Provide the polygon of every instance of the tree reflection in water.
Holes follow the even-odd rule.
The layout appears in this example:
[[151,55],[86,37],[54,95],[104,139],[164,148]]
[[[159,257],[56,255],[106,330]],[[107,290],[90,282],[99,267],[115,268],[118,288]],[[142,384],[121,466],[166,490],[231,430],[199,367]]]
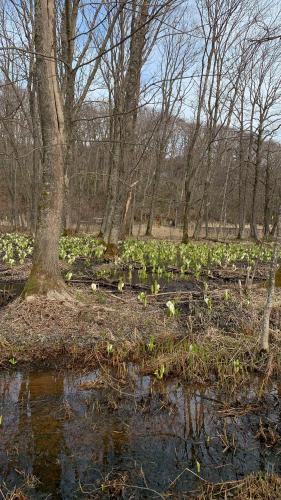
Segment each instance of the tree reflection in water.
[[[274,467],[276,472],[281,471],[281,457],[276,453],[276,449],[268,447],[257,438],[260,419],[280,427],[280,402],[276,403],[281,386],[275,386],[266,396],[267,400],[257,411],[236,417],[223,417],[218,413],[217,400],[226,396],[209,389],[179,384],[175,382],[165,383],[146,376],[139,376],[133,371],[123,394],[114,389],[110,385],[86,390],[82,383],[95,381],[97,374],[81,376],[51,372],[15,373],[1,373],[0,378],[0,414],[2,418],[0,429],[0,483],[6,488],[11,489],[33,475],[41,482],[33,489],[24,488],[34,498],[45,498],[47,494],[55,498],[85,498],[85,492],[98,491],[107,480],[122,474],[128,478],[129,484],[144,487],[148,486],[160,492],[167,491],[169,484],[187,468],[196,471],[199,462],[203,478],[216,482],[240,478],[249,473]],[[180,492],[193,490],[199,485],[195,476],[185,472],[173,486],[173,491]],[[240,401],[248,402],[256,397],[252,386],[240,393]],[[222,436],[236,445],[226,451]],[[126,489],[128,497],[137,491]],[[117,373],[113,373],[114,380],[116,384]]]

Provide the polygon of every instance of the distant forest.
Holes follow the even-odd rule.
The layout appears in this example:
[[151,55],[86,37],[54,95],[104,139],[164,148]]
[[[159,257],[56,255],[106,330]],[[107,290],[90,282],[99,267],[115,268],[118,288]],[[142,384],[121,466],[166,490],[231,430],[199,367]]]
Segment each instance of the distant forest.
[[[206,0],[154,2],[146,0],[89,2],[83,6],[78,0],[60,1],[55,3],[55,70],[62,102],[64,135],[64,191],[63,228],[78,232],[93,227],[108,241],[131,234],[134,226],[142,224],[142,232],[152,236],[154,224],[165,224],[182,228],[184,242],[191,236],[209,236],[212,224],[222,230],[230,225],[236,228],[233,234],[240,238],[251,235],[256,240],[275,231],[280,193],[280,146],[279,142],[281,83],[280,61],[281,45],[274,24],[274,4],[270,13],[266,1]],[[36,34],[32,4],[23,0],[18,2],[1,2],[0,20],[2,35],[0,57],[0,143],[1,193],[0,216],[2,223],[15,229],[24,228],[35,232],[39,197],[42,186],[44,148],[40,120],[46,112],[38,100],[39,75],[35,50]],[[269,25],[273,36],[267,37]]]

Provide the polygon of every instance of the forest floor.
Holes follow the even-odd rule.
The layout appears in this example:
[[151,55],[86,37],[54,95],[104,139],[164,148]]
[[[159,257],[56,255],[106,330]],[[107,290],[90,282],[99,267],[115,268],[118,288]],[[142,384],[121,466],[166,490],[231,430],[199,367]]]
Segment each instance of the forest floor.
[[[259,337],[266,296],[271,246],[198,244],[180,246],[166,242],[129,242],[121,248],[118,258],[106,259],[98,245],[96,254],[89,256],[89,237],[83,240],[67,239],[62,244],[61,272],[65,279],[67,292],[65,299],[54,296],[22,299],[20,295],[31,268],[30,256],[25,257],[22,264],[18,263],[21,248],[26,248],[25,241],[15,238],[11,255],[10,239],[2,245],[10,260],[0,263],[0,382],[4,388],[0,430],[6,438],[7,463],[11,462],[11,448],[26,449],[25,436],[31,435],[28,425],[33,421],[34,445],[42,443],[38,436],[45,435],[44,456],[50,456],[51,477],[64,474],[58,470],[59,460],[54,456],[53,431],[63,424],[71,434],[72,458],[78,460],[81,443],[89,471],[96,467],[103,471],[107,458],[93,460],[93,450],[104,448],[97,439],[110,440],[117,449],[115,471],[109,459],[106,474],[101,481],[91,474],[84,485],[74,483],[75,488],[88,488],[90,482],[96,494],[85,498],[118,498],[132,489],[134,499],[134,488],[147,492],[149,498],[193,498],[199,500],[211,500],[216,498],[261,499],[281,498],[280,460],[281,440],[280,414],[281,336],[281,289],[277,287],[270,322],[270,355],[260,354]],[[16,388],[20,379],[27,392],[34,419],[27,418],[11,438],[7,429],[13,429],[9,415],[18,415],[14,408],[25,408],[22,392],[16,403]],[[13,487],[4,498],[29,498],[30,489],[40,490],[40,479],[50,493],[49,479],[39,470],[39,482],[31,486],[18,478],[9,479]],[[19,470],[17,453],[14,459],[14,470]],[[152,464],[156,465],[155,474],[150,476]],[[117,471],[122,458],[122,474]],[[115,453],[108,447],[111,460]],[[137,459],[142,466],[138,474]]]
[[[208,278],[208,289],[207,296],[203,277],[184,280],[177,278],[167,282],[157,294],[151,294],[149,284],[126,282],[126,272],[121,270],[117,279],[110,276],[97,278],[93,269],[93,276],[81,277],[81,269],[67,286],[73,300],[65,300],[38,298],[24,301],[19,297],[14,298],[19,292],[31,266],[27,263],[13,267],[12,275],[5,271],[6,291],[6,305],[0,309],[0,365],[3,369],[24,366],[41,366],[91,369],[102,363],[115,365],[129,360],[138,363],[143,373],[152,373],[160,377],[179,376],[189,381],[206,382],[238,383],[254,373],[264,373],[268,376],[277,375],[281,372],[281,318],[280,314],[281,292],[277,289],[271,318],[270,333],[271,349],[270,356],[260,356],[259,334],[266,294],[267,265],[261,265],[253,280],[248,280],[243,269],[234,266],[213,268],[212,273]],[[124,287],[122,292],[118,290],[119,277],[124,276]],[[167,306],[168,300],[175,306],[174,314],[170,315]],[[105,263],[100,266],[104,270],[111,269],[112,264]],[[88,284],[94,280],[97,288],[94,292]],[[141,294],[145,294],[146,305],[140,300]],[[63,264],[63,273],[70,267]]]

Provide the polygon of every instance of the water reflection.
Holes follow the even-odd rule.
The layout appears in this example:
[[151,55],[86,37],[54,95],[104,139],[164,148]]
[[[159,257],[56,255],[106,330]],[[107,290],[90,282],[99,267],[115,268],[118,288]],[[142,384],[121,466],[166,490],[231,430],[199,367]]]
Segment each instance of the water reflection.
[[[151,488],[160,492],[168,491],[169,486],[186,467],[196,472],[199,462],[202,475],[205,479],[215,481],[238,479],[253,471],[274,469],[277,473],[281,468],[281,459],[275,446],[269,448],[256,437],[261,419],[267,425],[280,426],[280,385],[272,389],[265,402],[258,410],[239,416],[226,417],[219,414],[218,399],[225,399],[225,395],[219,395],[210,389],[184,386],[175,382],[167,384],[158,382],[146,376],[140,377],[132,366],[129,370],[129,381],[118,386],[118,372],[112,374],[111,383],[97,384],[100,374],[96,373],[87,376],[67,375],[50,372],[0,374],[0,414],[2,418],[0,429],[0,483],[10,489],[27,481],[28,485],[24,487],[30,498],[88,498],[96,494],[101,498],[120,481],[143,488]],[[173,493],[193,490],[198,484],[195,476],[185,471],[173,485]],[[150,489],[138,490],[131,486],[123,489],[123,498],[147,498],[155,498]],[[240,400],[252,400],[255,396],[254,389],[250,388],[240,395]],[[31,479],[35,475],[41,483],[36,484]]]

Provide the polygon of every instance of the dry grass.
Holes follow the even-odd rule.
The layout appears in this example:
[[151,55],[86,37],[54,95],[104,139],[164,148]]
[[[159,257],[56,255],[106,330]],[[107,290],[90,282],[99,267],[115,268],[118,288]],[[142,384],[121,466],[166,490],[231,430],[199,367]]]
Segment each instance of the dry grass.
[[280,291],[277,295],[272,318],[271,331],[271,356],[260,356],[259,333],[266,290],[256,287],[246,296],[240,296],[239,290],[232,288],[231,299],[224,301],[222,291],[219,297],[216,291],[216,300],[212,300],[212,309],[208,310],[202,299],[197,301],[183,318],[185,334],[179,333],[173,337],[159,338],[153,351],[143,363],[143,369],[153,372],[161,366],[165,366],[165,374],[171,374],[200,383],[218,381],[232,386],[239,385],[241,381],[255,373],[267,374],[268,378],[274,375],[280,375],[281,365],[281,341],[279,312],[280,302]]
[[136,294],[129,292],[114,294],[110,292],[93,292],[86,289],[72,288],[73,300],[48,300],[39,297],[31,301],[16,301],[1,310],[0,361],[3,367],[7,367],[11,358],[15,359],[17,367],[20,363],[87,368],[94,368],[98,363],[115,364],[130,360],[139,364],[142,371],[164,377],[175,375],[187,380],[201,383],[217,381],[232,387],[239,386],[240,382],[255,373],[263,373],[268,378],[281,373],[281,341],[279,312],[281,301],[281,292],[277,293],[271,322],[271,357],[260,356],[258,338],[266,290],[257,286],[243,293],[236,285],[231,285],[227,301],[224,294],[225,288],[208,289],[208,294],[212,300],[212,307],[208,308],[201,293],[188,294],[185,298],[174,296],[180,314],[174,318],[168,318],[165,303],[168,297],[151,297],[146,308],[138,300]]
[[154,305],[148,306],[144,314],[143,307],[139,302],[134,294],[125,293],[121,296],[108,293],[96,292],[75,289],[74,300],[59,301],[55,299],[35,298],[31,301],[23,301],[18,299],[1,310],[0,315],[1,326],[0,341],[0,362],[4,367],[9,365],[9,359],[14,358],[19,363],[39,363],[52,364],[55,360],[61,364],[68,363],[72,364],[81,363],[86,367],[96,363],[96,353],[107,353],[109,345],[114,345],[114,353],[118,354],[124,358],[142,344],[147,342],[152,331],[161,337],[172,336],[172,329],[173,323],[167,326],[165,313]]
[[210,484],[204,485],[201,492],[192,497],[197,500],[216,500],[218,499],[225,500],[234,498],[238,500],[277,500],[281,499],[281,477],[275,474],[258,473],[256,474],[250,475],[243,479],[238,481],[232,481],[216,484]]

